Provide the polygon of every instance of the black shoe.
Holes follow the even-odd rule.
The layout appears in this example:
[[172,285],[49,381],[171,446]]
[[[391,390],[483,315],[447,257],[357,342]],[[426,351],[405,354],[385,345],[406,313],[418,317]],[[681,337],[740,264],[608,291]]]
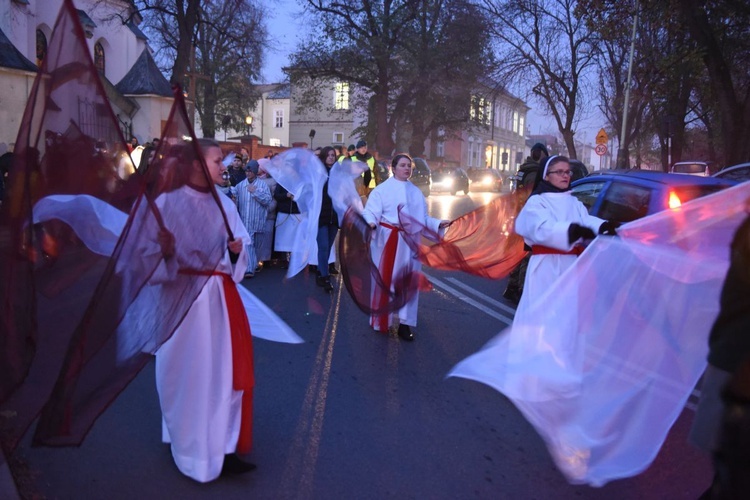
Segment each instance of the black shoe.
[[323,287],[325,291],[330,292],[333,290],[333,286],[331,282],[330,283],[330,278],[331,277],[327,276],[324,277],[319,275],[317,276],[316,277],[316,285],[319,286]]
[[339,273],[335,265],[336,264],[330,263],[328,268],[330,276],[331,275],[338,275]]
[[413,341],[414,339],[414,335],[411,331],[409,326],[404,324],[400,324],[398,328],[398,336],[402,339],[408,341]]
[[249,472],[256,469],[256,465],[251,463],[242,461],[235,453],[225,455],[224,462],[222,468],[221,475],[235,475]]

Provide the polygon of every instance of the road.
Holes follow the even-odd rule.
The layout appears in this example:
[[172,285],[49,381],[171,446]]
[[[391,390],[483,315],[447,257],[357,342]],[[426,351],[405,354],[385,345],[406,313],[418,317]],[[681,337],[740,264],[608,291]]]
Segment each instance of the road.
[[[482,384],[444,376],[454,364],[477,350],[512,321],[514,309],[500,297],[505,284],[455,273],[425,270],[436,288],[420,297],[419,321],[413,344],[372,332],[365,315],[355,308],[337,278],[335,293],[326,295],[309,274],[285,281],[282,270],[271,268],[242,283],[261,298],[307,341],[302,345],[288,345],[255,340],[256,379],[254,448],[250,458],[259,468],[247,475],[223,478],[208,484],[199,484],[181,475],[173,464],[168,447],[160,442],[160,415],[152,365],[146,368],[99,420],[80,448],[29,448],[28,438],[19,451],[32,476],[31,492],[51,498],[258,498],[262,499],[501,498],[549,498],[562,499],[697,498],[711,480],[710,461],[685,441],[694,413],[686,408],[652,466],[637,477],[612,482],[601,488],[569,485],[555,467],[539,437],[506,397]],[[495,196],[474,192],[467,196],[438,195],[429,197],[430,213],[437,217],[452,218]]]

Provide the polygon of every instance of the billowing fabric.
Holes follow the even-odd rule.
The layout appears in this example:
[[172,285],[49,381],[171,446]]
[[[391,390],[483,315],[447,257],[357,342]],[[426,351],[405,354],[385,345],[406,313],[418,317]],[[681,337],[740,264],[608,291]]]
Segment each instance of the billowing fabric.
[[[396,292],[396,287],[404,276],[419,275],[421,264],[401,233],[406,231],[401,227],[399,217],[400,213],[420,222],[425,227],[437,234],[441,220],[428,216],[426,199],[411,182],[398,180],[393,176],[375,188],[370,194],[362,215],[366,223],[378,225],[372,236],[370,248],[372,262],[377,263],[384,283],[389,286],[391,294]],[[398,309],[398,316],[402,325],[417,326],[418,287],[410,295],[409,300]],[[380,313],[371,315],[370,323],[373,328],[379,331],[387,331],[392,322],[391,314]],[[387,293],[382,292],[376,285],[372,290],[371,306],[372,310],[381,309],[390,301]],[[417,238],[412,234],[405,237]]]
[[[294,196],[294,200],[299,208],[301,214],[277,214],[276,233],[276,250],[291,252],[287,275],[289,279],[304,269],[309,261],[310,251],[317,237],[318,221],[322,200],[322,189],[328,177],[325,167],[312,151],[296,148],[281,152],[263,166],[268,173],[285,189]],[[292,240],[291,235],[286,233],[287,228],[293,228],[296,221],[299,225]],[[290,250],[283,250],[287,244]]]
[[618,229],[619,237],[597,237],[576,261],[547,290],[530,297],[526,308],[519,308],[512,326],[493,339],[480,351],[459,363],[448,375],[481,381],[508,396],[544,439],[555,463],[570,482],[600,486],[611,480],[638,474],[650,465],[706,366],[707,336],[718,311],[719,291],[728,266],[728,246],[744,215],[744,202],[750,195],[750,184],[746,183],[630,223]]
[[[490,279],[500,279],[508,275],[511,271],[526,255],[522,239],[514,230],[514,222],[525,198],[525,194],[517,192],[496,197],[493,201],[474,210],[452,221],[442,239],[425,227],[421,233],[432,243],[427,243],[420,238],[407,240],[424,265],[440,270],[456,270]],[[403,227],[420,226],[420,222],[401,213],[400,220]],[[414,234],[420,232],[415,229],[407,232]]]
[[343,227],[343,222],[344,216],[350,207],[358,214],[361,214],[364,208],[364,203],[355,185],[354,180],[360,178],[367,169],[367,163],[345,159],[335,163],[331,168],[329,174],[328,193],[332,201],[333,207],[339,218],[339,225]]

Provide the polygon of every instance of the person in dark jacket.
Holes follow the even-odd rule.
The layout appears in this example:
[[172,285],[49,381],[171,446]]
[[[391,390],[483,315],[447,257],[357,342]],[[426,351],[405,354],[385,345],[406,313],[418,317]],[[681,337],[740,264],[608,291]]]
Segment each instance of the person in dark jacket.
[[[531,149],[531,154],[521,166],[518,171],[518,190],[526,187],[530,190],[534,186],[538,171],[541,163],[549,157],[548,151],[545,145],[541,143],[536,143]],[[530,255],[522,260],[511,272],[508,279],[508,283],[504,292],[503,297],[512,302],[518,304],[522,295],[526,272]]]
[[[332,200],[328,193],[328,181],[323,185],[323,193],[321,209],[319,219],[319,227],[317,237],[317,256],[318,268],[316,280],[316,284],[322,287],[327,291],[332,291],[333,287],[330,280],[330,276],[331,272],[337,273],[334,264],[328,264],[331,249],[339,229],[337,212],[334,211]],[[326,168],[329,173],[331,168],[337,161],[335,148],[328,146],[321,149],[319,158]]]
[[[746,415],[750,410],[750,324],[750,215],[748,215],[738,229],[731,244],[730,263],[720,295],[720,309],[709,335],[708,365],[704,374],[701,387],[701,396],[689,437],[690,443],[703,450],[713,454],[715,475],[713,484],[701,498],[741,498],[726,493],[737,491],[738,479],[744,478],[747,485],[747,473],[748,455],[747,450],[741,450],[739,444],[748,442],[750,418]],[[750,214],[750,198],[744,208]]]

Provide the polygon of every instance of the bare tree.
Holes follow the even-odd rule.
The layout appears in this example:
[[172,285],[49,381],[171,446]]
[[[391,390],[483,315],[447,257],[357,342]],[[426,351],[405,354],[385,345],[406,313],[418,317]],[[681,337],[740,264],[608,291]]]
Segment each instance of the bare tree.
[[675,13],[697,46],[704,64],[716,119],[717,133],[723,162],[727,165],[747,160],[750,156],[750,143],[747,139],[750,135],[750,73],[748,69],[750,62],[750,33],[747,28],[750,23],[750,7],[746,0],[713,0],[707,1],[682,0],[669,2],[663,7]]
[[585,103],[588,98],[589,82],[594,63],[594,37],[583,20],[574,14],[577,2],[573,0],[483,0],[482,5],[492,20],[491,29],[496,42],[497,56],[499,67],[495,80],[511,82],[520,88],[531,89],[532,96],[555,121],[571,157],[576,158],[576,150],[574,138],[575,128],[585,108]]
[[215,137],[216,127],[223,125],[223,117],[229,116],[232,128],[240,130],[248,110],[253,107],[258,97],[253,90],[251,82],[259,76],[263,58],[263,43],[267,35],[262,11],[258,5],[248,0],[206,1],[203,8],[203,20],[199,25],[196,41],[196,62],[194,71],[203,76],[196,81],[197,93],[195,97],[204,135],[208,137]]

